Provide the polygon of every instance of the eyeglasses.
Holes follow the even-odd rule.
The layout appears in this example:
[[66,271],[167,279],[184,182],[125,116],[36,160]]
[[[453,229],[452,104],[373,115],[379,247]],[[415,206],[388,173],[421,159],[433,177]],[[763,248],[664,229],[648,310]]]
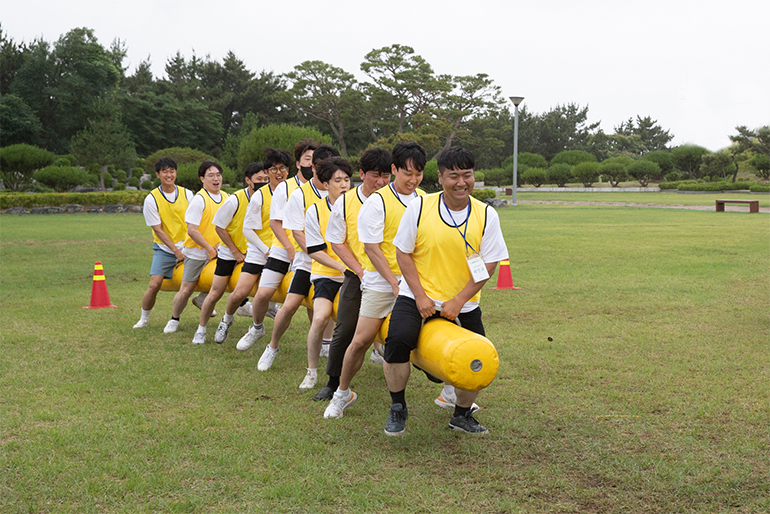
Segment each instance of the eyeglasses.
[[268,169],[268,172],[275,174],[280,174],[287,173],[288,171],[288,167],[284,166],[280,166],[282,167],[272,167]]
[[204,177],[205,178],[211,179],[215,178],[222,177],[222,173],[218,172],[216,173],[206,173]]

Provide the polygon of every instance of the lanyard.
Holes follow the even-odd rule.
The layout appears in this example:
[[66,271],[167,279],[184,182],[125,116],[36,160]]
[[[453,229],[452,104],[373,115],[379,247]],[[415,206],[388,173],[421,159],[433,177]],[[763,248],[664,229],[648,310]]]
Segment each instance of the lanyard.
[[[396,191],[394,186],[392,182],[389,185],[389,186],[396,198],[404,205],[406,205],[402,199],[401,200],[401,195]],[[414,192],[410,195],[404,195],[406,196],[410,196],[414,197],[415,193]]]
[[469,200],[468,204],[467,215],[465,223],[464,231],[461,232],[451,212],[448,208],[444,199],[444,195],[442,192],[441,197],[442,201],[455,227],[458,231],[464,240],[466,247],[466,255],[468,255],[467,247],[473,251],[473,253],[477,253],[470,243],[468,243],[466,238],[467,230],[469,224],[471,209],[471,203]]
[[311,178],[310,183],[311,187],[319,199],[322,198],[319,191],[313,183]]
[[248,200],[250,201],[251,194],[250,196],[249,192],[249,188],[247,186],[244,190]]

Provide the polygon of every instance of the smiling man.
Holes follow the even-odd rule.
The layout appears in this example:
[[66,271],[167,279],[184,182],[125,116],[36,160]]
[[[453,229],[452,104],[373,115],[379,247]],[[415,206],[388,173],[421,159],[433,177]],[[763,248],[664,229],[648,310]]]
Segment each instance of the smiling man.
[[190,202],[185,215],[185,221],[187,225],[187,237],[184,242],[182,251],[185,257],[182,281],[178,292],[174,297],[172,305],[172,316],[164,329],[166,333],[176,332],[179,325],[179,318],[196,286],[202,270],[208,261],[217,257],[217,247],[220,243],[220,239],[213,221],[214,216],[229,195],[221,191],[222,181],[222,168],[218,163],[211,161],[205,161],[199,167],[198,172],[203,188],[195,194]]
[[[485,335],[479,305],[480,291],[494,271],[499,261],[509,258],[497,214],[492,208],[470,196],[473,189],[475,160],[469,151],[459,147],[450,147],[438,156],[438,173],[443,192],[425,196],[411,203],[402,217],[394,242],[397,260],[404,277],[391,317],[399,322],[390,324],[384,358],[384,371],[392,402],[385,428],[386,435],[396,436],[404,433],[408,415],[404,391],[410,374],[410,354],[415,348],[424,321],[440,316],[476,333]],[[473,434],[485,434],[488,430],[476,421],[472,414],[477,392],[458,389],[454,391],[456,395],[453,415],[449,423],[450,429]]]

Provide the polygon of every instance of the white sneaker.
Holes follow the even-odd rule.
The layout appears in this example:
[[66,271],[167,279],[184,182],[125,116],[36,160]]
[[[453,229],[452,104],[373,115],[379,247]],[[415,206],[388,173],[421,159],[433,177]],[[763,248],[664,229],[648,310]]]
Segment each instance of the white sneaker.
[[252,302],[248,301],[250,302],[247,302],[241,306],[236,310],[236,315],[244,317],[252,317]]
[[[192,299],[192,301],[193,305],[199,309],[199,310],[202,309],[202,305],[208,294],[208,293],[201,292],[196,296]],[[213,310],[211,316],[213,317],[217,315],[217,314],[216,310]]]
[[383,356],[375,349],[373,349],[370,355],[369,359],[371,363],[381,366],[383,366]]
[[265,329],[263,324],[261,330],[257,330],[252,324],[248,331],[239,341],[236,346],[236,349],[240,351],[245,351],[252,347],[255,342],[265,335]]
[[164,333],[172,333],[177,331],[179,325],[179,321],[175,320],[171,320],[170,319],[164,329]]
[[202,345],[200,344],[205,344],[206,334],[205,332],[196,331],[193,338],[192,343],[193,344]]
[[271,368],[279,349],[272,349],[268,344],[265,350],[260,358],[258,362],[258,371],[266,371]]
[[266,317],[268,317],[274,320],[277,314],[280,309],[280,306],[276,303],[271,301],[266,312]]
[[339,391],[335,391],[334,395],[324,413],[324,419],[334,418],[337,419],[342,418],[344,409],[353,404],[357,399],[357,394],[349,390],[348,395],[343,396]]
[[319,357],[322,358],[327,358],[329,357],[329,353],[330,343],[322,343],[322,347],[321,348]]
[[305,390],[314,388],[317,383],[317,372],[313,373],[309,368],[303,382],[299,385],[299,389]]
[[140,318],[140,319],[133,327],[134,329],[143,328],[147,327],[149,324],[149,319],[147,318]]
[[[448,398],[444,397],[443,389],[441,393],[434,401],[435,404],[444,409],[450,410],[454,410],[456,403],[456,397]],[[470,412],[473,413],[479,410],[481,408],[475,403],[473,403],[470,409]]]
[[232,320],[229,324],[223,318],[220,323],[215,333],[214,339],[215,343],[220,344],[224,343],[227,340],[229,328],[232,324]]

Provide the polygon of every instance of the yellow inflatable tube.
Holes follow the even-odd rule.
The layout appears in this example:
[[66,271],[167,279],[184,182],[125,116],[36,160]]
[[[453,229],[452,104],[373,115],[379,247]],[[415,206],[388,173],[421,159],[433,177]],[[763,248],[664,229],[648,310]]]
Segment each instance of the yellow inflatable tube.
[[[472,332],[444,319],[432,319],[423,326],[419,336],[417,349],[411,353],[411,362],[432,375],[458,388],[469,391],[478,391],[488,386],[496,376],[499,365],[498,354],[493,344],[485,337]],[[384,343],[390,321],[390,315],[384,322],[378,335],[378,340]]]
[[[211,287],[216,266],[216,261],[209,261],[203,269],[195,289],[195,291],[208,292]],[[178,291],[182,281],[184,261],[176,265],[171,279],[164,279],[161,288],[162,291]],[[277,303],[284,303],[293,274],[290,270],[285,276],[279,287],[274,294],[271,300]],[[235,268],[226,288],[226,292],[232,292],[236,285],[240,276],[243,263],[238,263]],[[312,286],[310,292],[303,302],[303,306],[312,309],[312,303],[313,291]],[[253,297],[257,292],[258,282],[252,289],[249,296]],[[335,314],[336,312],[336,301],[335,303]]]

